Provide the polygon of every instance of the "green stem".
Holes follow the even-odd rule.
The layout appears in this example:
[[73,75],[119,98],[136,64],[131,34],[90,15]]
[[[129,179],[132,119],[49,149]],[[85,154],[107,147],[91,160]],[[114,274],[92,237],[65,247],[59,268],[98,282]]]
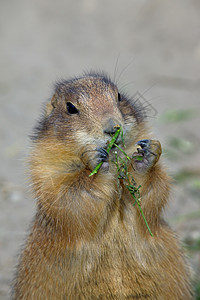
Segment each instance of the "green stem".
[[127,187],[132,196],[136,202],[139,208],[145,223],[149,232],[152,237],[153,237],[153,233],[152,233],[145,217],[142,209],[140,204],[138,200],[132,192],[131,193],[128,187]]
[[114,143],[114,146],[118,148],[125,156],[128,160],[132,159],[127,155],[125,151],[118,146],[118,145]]

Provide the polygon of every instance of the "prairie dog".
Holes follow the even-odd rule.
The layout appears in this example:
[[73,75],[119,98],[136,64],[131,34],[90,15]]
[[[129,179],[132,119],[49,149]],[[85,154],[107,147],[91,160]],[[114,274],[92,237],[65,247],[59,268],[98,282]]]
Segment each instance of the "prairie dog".
[[[119,91],[117,87],[107,76],[97,73],[88,73],[79,77],[57,83],[51,101],[47,103],[45,112],[35,131],[29,164],[33,193],[36,200],[37,210],[32,226],[19,262],[13,286],[12,299],[50,299],[54,300],[99,299],[115,299],[190,300],[192,296],[187,265],[175,235],[163,219],[162,210],[168,201],[170,190],[170,179],[166,174],[159,160],[162,151],[160,143],[149,134],[144,112],[141,105]],[[132,158],[128,169],[137,183],[141,185],[141,206],[154,237],[150,235],[138,208],[123,182],[118,182],[116,169],[112,161],[116,148],[112,148],[108,156],[106,147],[119,125],[122,129],[126,152]],[[101,160],[103,164],[98,173],[90,177],[88,176]],[[119,135],[117,142],[122,147],[122,139]],[[140,149],[136,150],[136,142]],[[137,158],[142,155],[142,161]]]

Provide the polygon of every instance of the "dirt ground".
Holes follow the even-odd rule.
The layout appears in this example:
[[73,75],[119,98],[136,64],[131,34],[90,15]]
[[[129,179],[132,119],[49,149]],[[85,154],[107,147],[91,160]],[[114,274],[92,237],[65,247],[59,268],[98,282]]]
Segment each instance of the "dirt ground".
[[137,92],[144,93],[143,105],[150,105],[148,113],[150,122],[156,137],[160,140],[165,150],[163,158],[171,174],[178,179],[174,185],[171,204],[165,213],[168,221],[178,234],[189,246],[188,254],[193,276],[197,278],[200,273],[200,255],[199,251],[200,231],[200,122],[200,0],[176,0],[172,1],[146,0],[100,0],[82,0],[78,1],[68,0],[37,0],[29,1],[25,0],[13,1],[0,1],[0,95],[0,155],[1,159],[0,176],[0,299],[8,299],[10,283],[19,250],[24,241],[29,224],[35,212],[34,200],[30,196],[26,175],[26,159],[29,149],[29,135],[40,113],[41,105],[51,94],[54,81],[63,78],[68,78],[90,69],[107,71],[113,79],[115,67],[121,87],[131,95]]

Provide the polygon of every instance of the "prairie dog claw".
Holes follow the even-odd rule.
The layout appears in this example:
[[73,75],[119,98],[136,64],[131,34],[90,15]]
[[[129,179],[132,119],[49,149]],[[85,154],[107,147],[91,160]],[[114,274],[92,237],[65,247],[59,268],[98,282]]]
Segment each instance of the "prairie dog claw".
[[136,145],[140,146],[142,148],[137,148],[137,152],[134,152],[132,158],[134,162],[135,168],[137,171],[144,172],[148,170],[156,164],[159,159],[162,152],[162,150],[160,142],[157,140],[144,139],[137,142]]

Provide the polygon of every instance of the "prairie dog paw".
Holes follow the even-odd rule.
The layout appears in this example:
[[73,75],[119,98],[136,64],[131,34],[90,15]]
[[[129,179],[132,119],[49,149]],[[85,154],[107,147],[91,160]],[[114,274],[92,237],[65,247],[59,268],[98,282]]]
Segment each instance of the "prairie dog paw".
[[99,148],[95,148],[86,150],[82,155],[82,159],[87,167],[88,167],[92,172],[94,168],[101,162],[103,163],[101,167],[101,170],[106,171],[108,171],[109,167],[108,157],[108,153],[105,148],[100,147]]
[[132,157],[133,163],[134,169],[142,173],[147,171],[155,165],[159,159],[162,152],[162,150],[160,142],[157,140],[144,139],[137,142],[136,145],[140,146],[140,148],[137,148],[137,152],[134,152]]

